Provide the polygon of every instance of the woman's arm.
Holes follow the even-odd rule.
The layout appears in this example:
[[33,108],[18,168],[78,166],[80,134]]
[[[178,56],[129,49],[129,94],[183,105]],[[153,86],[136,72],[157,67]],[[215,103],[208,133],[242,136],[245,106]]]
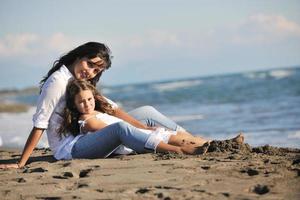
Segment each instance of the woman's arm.
[[118,107],[115,109],[114,116],[124,120],[125,121],[134,126],[138,128],[144,129],[148,129],[152,130],[154,129],[153,127],[149,127],[145,125],[133,117],[131,116],[120,108]]
[[26,143],[22,154],[19,162],[15,164],[6,164],[0,165],[0,168],[22,168],[20,167],[26,166],[25,165],[34,149],[36,146],[42,135],[44,131],[44,129],[41,129],[34,127],[31,132],[28,138]]

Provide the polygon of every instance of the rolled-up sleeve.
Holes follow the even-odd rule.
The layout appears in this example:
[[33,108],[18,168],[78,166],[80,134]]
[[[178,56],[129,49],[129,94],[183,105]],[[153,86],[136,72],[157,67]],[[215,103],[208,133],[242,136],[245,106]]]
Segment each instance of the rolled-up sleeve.
[[103,96],[110,105],[111,103],[112,108],[114,109],[118,108],[117,102],[116,104],[115,102],[111,100],[106,97]]
[[59,101],[64,94],[65,92],[66,84],[64,80],[60,80],[59,77],[51,77],[44,85],[42,89],[42,91],[38,99],[36,112],[33,116],[33,126],[38,128],[47,129],[49,122],[49,120],[53,112]]

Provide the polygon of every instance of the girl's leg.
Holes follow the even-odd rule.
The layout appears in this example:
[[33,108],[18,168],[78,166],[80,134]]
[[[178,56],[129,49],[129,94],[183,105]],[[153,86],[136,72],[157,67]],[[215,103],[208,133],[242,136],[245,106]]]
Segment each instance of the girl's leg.
[[72,158],[104,158],[110,155],[119,145],[123,144],[134,150],[139,153],[144,153],[149,152],[149,149],[155,150],[155,149],[160,141],[157,141],[154,136],[150,137],[150,135],[143,132],[125,122],[119,122],[106,127],[98,131],[82,136],[74,145],[72,151]]
[[[185,133],[180,132],[175,135],[171,135],[169,139],[168,144],[169,144],[181,147],[190,147],[192,148],[204,146],[205,144],[209,144],[211,142],[208,140],[203,140]],[[243,144],[244,142],[244,135],[241,133],[240,133],[235,137],[228,140],[230,140],[239,144]]]
[[181,154],[186,153],[180,148],[182,147],[172,145],[162,142],[160,142],[157,147],[156,150],[158,152],[173,152]]
[[187,146],[180,147],[169,144],[164,143],[161,139],[153,134],[147,134],[132,126],[127,123],[123,122],[119,122],[106,127],[96,132],[85,135],[78,139],[74,145],[72,151],[72,158],[104,158],[108,156],[122,144],[127,146],[139,153],[145,153],[153,151],[166,152],[170,152],[192,154],[196,153],[197,148],[193,147]]
[[169,144],[180,146],[185,145],[202,146],[204,144],[210,140],[208,140],[201,137],[195,136],[185,131],[178,131],[176,135],[171,136],[169,140]]
[[207,143],[201,146],[193,146],[189,145],[177,146],[169,144],[163,143],[165,142],[160,142],[157,147],[156,150],[156,151],[161,152],[174,152],[180,154],[189,154],[193,155],[204,154],[206,153],[209,147],[209,144]]
[[168,129],[176,131],[177,130],[184,130],[183,128],[178,125],[173,121],[155,109],[154,107],[150,106],[143,106],[138,108],[137,108],[129,112],[128,113],[135,118],[140,121],[151,127],[159,126],[164,127]]

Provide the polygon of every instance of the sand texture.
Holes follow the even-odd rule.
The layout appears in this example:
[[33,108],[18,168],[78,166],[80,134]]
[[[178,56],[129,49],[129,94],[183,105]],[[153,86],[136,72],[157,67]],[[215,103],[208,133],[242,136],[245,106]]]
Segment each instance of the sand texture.
[[[237,146],[216,141],[209,149],[207,154],[196,156],[177,155],[172,153],[160,154],[150,154],[119,156],[107,159],[79,159],[68,161],[57,161],[53,158],[49,149],[36,149],[26,167],[21,169],[0,170],[0,199],[132,199],[162,199],[166,200],[175,199],[293,199],[300,199],[300,149],[278,148],[267,146],[252,148],[248,144]],[[14,162],[20,157],[20,152],[6,149],[2,149],[0,153],[0,163],[9,163]]]

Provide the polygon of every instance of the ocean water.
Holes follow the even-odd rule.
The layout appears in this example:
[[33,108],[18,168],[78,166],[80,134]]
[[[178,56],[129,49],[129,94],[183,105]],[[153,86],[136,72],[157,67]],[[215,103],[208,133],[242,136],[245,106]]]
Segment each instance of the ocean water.
[[[294,67],[262,71],[203,77],[149,83],[107,87],[101,88],[102,93],[122,106],[124,110],[129,111],[137,107],[145,105],[151,105],[175,121],[190,132],[196,135],[200,135],[212,139],[225,139],[231,137],[242,131],[246,137],[246,142],[253,146],[258,146],[268,144],[280,147],[295,147],[300,148],[300,67]],[[19,147],[23,146],[31,128],[31,120],[37,96],[38,95],[13,95],[6,98],[5,101],[9,101],[26,103],[34,106],[27,113],[17,114],[0,113],[0,142],[1,146]],[[47,141],[44,135],[39,146],[47,146]]]

